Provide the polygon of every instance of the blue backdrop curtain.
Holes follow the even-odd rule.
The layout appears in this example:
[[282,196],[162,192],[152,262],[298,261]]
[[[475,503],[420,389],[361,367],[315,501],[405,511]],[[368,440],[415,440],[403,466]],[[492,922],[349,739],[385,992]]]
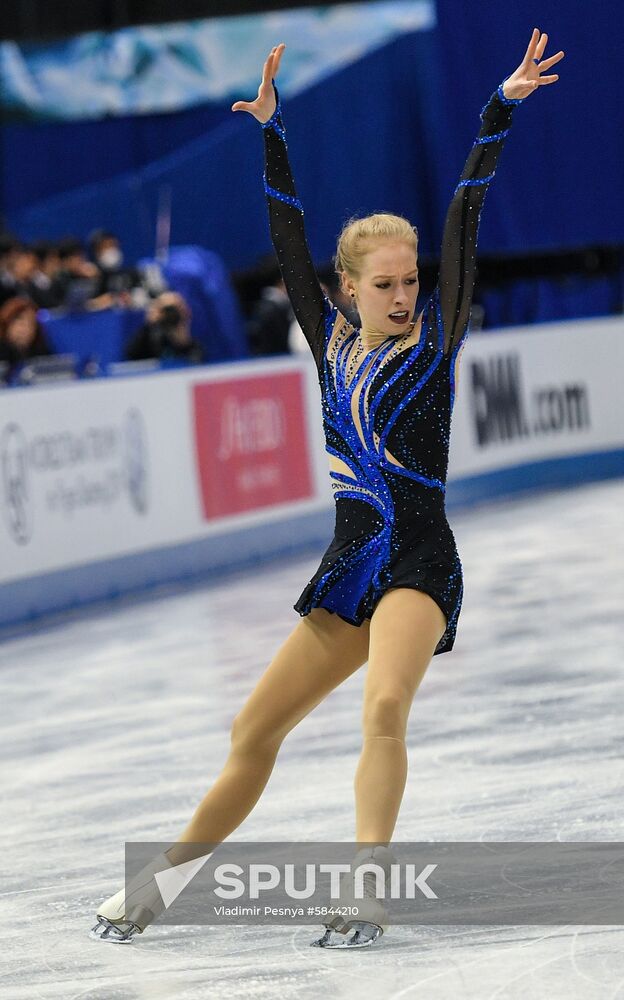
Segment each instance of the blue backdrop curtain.
[[[550,33],[547,55],[564,48],[560,83],[542,89],[515,110],[513,128],[486,199],[479,235],[481,252],[550,248],[622,240],[624,179],[618,147],[624,130],[623,103],[619,97],[620,53],[612,39],[622,26],[621,8],[610,0],[599,7],[576,0],[527,2],[516,8],[483,0],[478,4],[441,0],[435,29],[405,35],[283,103],[291,156],[313,255],[318,262],[330,260],[340,226],[352,214],[388,209],[408,216],[419,229],[421,253],[438,253],[445,211],[479,126],[479,112],[496,85],[517,66],[535,26]],[[262,181],[262,140],[260,126],[246,113],[231,114],[228,106],[193,109],[173,115],[62,125],[4,125],[1,160],[3,209],[8,224],[25,239],[62,236],[70,230],[81,235],[102,224],[121,233],[129,259],[153,253],[158,194],[171,189],[173,244],[199,244],[220,254],[230,269],[248,267],[270,247]]]

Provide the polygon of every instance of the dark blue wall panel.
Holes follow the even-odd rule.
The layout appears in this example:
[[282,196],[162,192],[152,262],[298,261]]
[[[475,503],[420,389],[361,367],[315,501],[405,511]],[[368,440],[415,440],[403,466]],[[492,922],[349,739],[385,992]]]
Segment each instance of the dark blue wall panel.
[[[341,223],[352,214],[386,209],[407,215],[419,229],[421,252],[437,253],[447,206],[479,125],[479,113],[493,89],[516,68],[535,26],[550,33],[547,55],[564,48],[560,82],[540,89],[515,110],[513,127],[485,202],[479,234],[480,251],[522,250],[621,241],[623,232],[624,176],[618,149],[624,129],[624,104],[619,96],[620,54],[612,39],[622,26],[621,8],[612,0],[590,6],[581,0],[526,2],[516,8],[482,0],[477,4],[445,0],[438,5],[438,28],[404,37],[283,104],[291,156],[313,255],[320,262],[330,259]],[[4,129],[3,162],[5,211],[10,224],[25,238],[61,236],[71,230],[83,234],[100,223],[122,232],[130,258],[153,252],[158,192],[172,188],[172,243],[197,243],[219,252],[230,268],[247,267],[270,248],[262,180],[262,137],[259,125],[247,114],[229,112],[229,106],[129,121],[104,121],[97,125],[38,126]]]

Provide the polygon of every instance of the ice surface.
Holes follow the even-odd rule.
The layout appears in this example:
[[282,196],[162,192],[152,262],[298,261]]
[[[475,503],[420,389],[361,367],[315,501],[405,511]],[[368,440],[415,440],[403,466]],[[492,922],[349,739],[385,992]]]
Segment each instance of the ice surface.
[[[319,553],[241,574],[215,585],[106,606],[90,614],[63,615],[51,625],[5,633],[0,652],[3,712],[3,764],[2,997],[113,1000],[220,998],[315,998],[489,1000],[580,998],[614,1000],[624,997],[624,928],[592,926],[540,927],[392,927],[372,950],[325,952],[309,947],[317,928],[306,926],[152,927],[129,947],[89,941],[96,905],[123,884],[124,840],[174,840],[225,761],[231,720],[282,641],[299,620],[291,606],[318,563]],[[624,810],[622,748],[624,616],[622,520],[624,481],[614,480],[450,514],[464,568],[466,590],[455,649],[433,659],[413,703],[408,732],[410,774],[394,840],[623,840]],[[289,734],[263,797],[233,840],[349,840],[354,837],[353,776],[357,763],[363,666]]]

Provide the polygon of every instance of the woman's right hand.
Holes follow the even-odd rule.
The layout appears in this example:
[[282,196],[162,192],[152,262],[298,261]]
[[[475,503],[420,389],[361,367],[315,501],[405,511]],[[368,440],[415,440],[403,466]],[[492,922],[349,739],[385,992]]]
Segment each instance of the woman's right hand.
[[258,92],[258,98],[252,102],[239,101],[232,105],[231,111],[246,110],[263,124],[271,118],[276,108],[275,92],[273,87],[272,80],[277,74],[281,57],[286,43],[282,43],[272,49],[264,64],[262,80]]

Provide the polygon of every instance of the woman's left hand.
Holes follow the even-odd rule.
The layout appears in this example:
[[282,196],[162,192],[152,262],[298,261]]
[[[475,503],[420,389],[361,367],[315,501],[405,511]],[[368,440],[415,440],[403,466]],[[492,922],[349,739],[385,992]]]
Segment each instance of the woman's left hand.
[[559,79],[558,74],[543,77],[539,75],[564,57],[564,52],[560,51],[546,60],[540,61],[546,46],[548,38],[547,34],[542,33],[536,28],[533,33],[522,63],[504,82],[502,86],[504,96],[509,99],[522,99],[526,97],[541,85],[552,84]]

